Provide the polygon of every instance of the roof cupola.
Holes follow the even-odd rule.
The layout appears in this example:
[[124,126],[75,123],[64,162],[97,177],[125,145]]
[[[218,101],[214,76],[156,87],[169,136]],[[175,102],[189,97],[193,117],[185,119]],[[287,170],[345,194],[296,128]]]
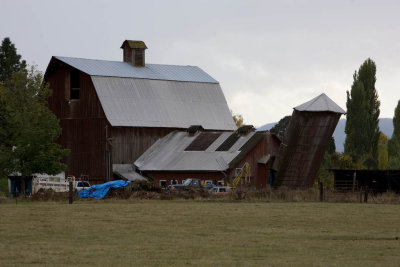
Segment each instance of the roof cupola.
[[147,49],[147,47],[143,41],[125,40],[121,46],[123,50],[123,61],[131,64],[135,66],[144,67],[145,65],[145,49]]

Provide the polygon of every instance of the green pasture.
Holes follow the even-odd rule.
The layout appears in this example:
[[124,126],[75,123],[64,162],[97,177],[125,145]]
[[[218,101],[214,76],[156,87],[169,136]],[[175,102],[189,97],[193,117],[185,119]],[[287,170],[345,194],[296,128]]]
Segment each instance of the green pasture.
[[217,201],[179,200],[104,200],[102,201],[79,201],[71,205],[58,202],[17,202],[7,201],[0,204],[0,266],[40,265],[133,266],[333,266],[400,266],[400,205],[323,203],[310,202],[302,203],[286,202],[282,203]]

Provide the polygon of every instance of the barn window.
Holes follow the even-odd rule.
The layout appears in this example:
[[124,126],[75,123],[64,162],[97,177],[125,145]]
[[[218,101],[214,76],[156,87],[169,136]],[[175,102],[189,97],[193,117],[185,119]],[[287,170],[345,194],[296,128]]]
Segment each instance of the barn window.
[[167,181],[165,180],[161,180],[159,181],[160,187],[165,188],[167,185]]
[[239,175],[239,174],[242,170],[242,168],[236,168],[235,171],[235,177]]
[[74,69],[73,68],[70,72],[70,98],[71,100],[75,99],[76,100],[80,99],[80,74],[78,70]]

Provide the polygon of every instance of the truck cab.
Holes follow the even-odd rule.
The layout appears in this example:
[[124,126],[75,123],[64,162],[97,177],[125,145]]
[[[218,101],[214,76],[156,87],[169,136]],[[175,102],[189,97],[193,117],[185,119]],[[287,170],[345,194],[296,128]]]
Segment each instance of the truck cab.
[[92,186],[90,184],[88,181],[75,181],[75,190],[79,192],[80,191],[87,189]]

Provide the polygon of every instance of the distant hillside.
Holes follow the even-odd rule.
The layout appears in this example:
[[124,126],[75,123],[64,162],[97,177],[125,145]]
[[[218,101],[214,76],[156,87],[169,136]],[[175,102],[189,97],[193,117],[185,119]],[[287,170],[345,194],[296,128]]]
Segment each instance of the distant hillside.
[[[344,144],[346,135],[345,133],[345,129],[346,119],[340,119],[333,135],[335,140],[336,150],[338,152],[344,152]],[[381,118],[379,122],[379,127],[382,132],[389,138],[391,138],[393,131],[393,126],[392,119],[390,118]],[[277,122],[273,123],[269,123],[262,126],[256,130],[261,131],[270,130]]]

